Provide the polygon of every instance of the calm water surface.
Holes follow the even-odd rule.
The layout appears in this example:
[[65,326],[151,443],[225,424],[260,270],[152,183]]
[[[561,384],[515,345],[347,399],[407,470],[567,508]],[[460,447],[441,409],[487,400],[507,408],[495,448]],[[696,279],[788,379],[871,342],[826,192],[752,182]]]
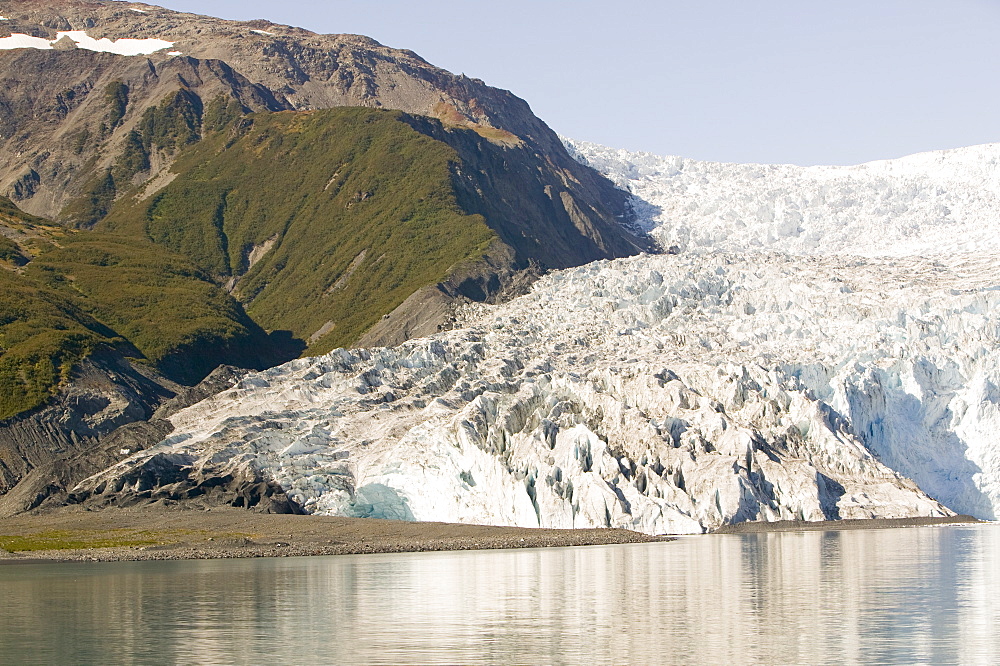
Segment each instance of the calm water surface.
[[0,566],[0,663],[414,663],[803,663],[996,663],[1000,651],[1000,525],[690,537],[670,543],[580,548],[217,561]]

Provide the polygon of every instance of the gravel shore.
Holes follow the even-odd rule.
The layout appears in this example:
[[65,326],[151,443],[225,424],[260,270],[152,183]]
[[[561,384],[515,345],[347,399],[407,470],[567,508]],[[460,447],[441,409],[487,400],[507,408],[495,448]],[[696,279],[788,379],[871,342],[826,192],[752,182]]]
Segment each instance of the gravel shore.
[[971,516],[963,515],[945,517],[928,517],[885,519],[852,519],[812,522],[800,521],[750,522],[727,525],[712,532],[716,534],[729,534],[798,531],[824,531],[895,528],[904,527],[973,523],[983,522]]
[[[257,514],[227,507],[198,510],[146,507],[89,511],[74,506],[48,512],[0,519],[0,565],[44,561],[125,561],[297,556],[598,545],[670,541],[670,537],[655,537],[620,529],[557,530],[316,516]],[[797,531],[872,529],[981,522],[968,516],[940,518],[873,519],[814,522],[790,521],[728,525],[714,531],[718,534]],[[31,542],[32,550],[7,551],[1,545],[15,543]]]
[[670,539],[617,529],[588,529],[570,530],[538,529],[315,516],[256,514],[239,509],[182,510],[151,507],[88,511],[72,507],[48,513],[18,516],[0,520],[0,545],[13,538],[30,540],[36,548],[51,542],[57,548],[12,552],[0,551],[0,564],[37,561],[126,561],[322,555],[597,545],[666,541]]

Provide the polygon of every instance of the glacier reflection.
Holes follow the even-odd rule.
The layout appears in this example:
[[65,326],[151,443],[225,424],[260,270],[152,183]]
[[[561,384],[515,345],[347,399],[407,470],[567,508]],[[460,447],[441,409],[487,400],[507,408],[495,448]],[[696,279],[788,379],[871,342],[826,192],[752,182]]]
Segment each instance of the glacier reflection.
[[1000,528],[985,526],[692,537],[670,543],[628,546],[237,561],[0,566],[0,635],[5,659],[12,662],[239,663],[270,657],[293,663],[493,662],[498,663],[682,663],[696,660],[716,663],[989,662],[1000,650],[995,628],[1000,625]]

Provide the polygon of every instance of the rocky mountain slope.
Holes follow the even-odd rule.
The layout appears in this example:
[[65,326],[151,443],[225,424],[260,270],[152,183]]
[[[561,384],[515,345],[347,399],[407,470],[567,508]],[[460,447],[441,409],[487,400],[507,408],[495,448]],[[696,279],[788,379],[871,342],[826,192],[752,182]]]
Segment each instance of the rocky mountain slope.
[[221,362],[262,368],[291,356],[269,355],[274,346],[260,327],[247,317],[238,303],[181,255],[164,251],[148,242],[100,233],[77,232],[22,213],[7,200],[0,197],[0,238],[8,249],[6,259],[0,261],[0,353],[0,419],[38,406],[49,397],[57,385],[71,375],[74,364],[98,350],[112,350],[120,357],[138,358],[173,382],[196,383]]
[[[1,3],[0,45],[0,153],[9,157],[0,168],[0,185],[23,210],[87,229],[112,216],[107,228],[182,251],[222,286],[234,289],[251,262],[271,253],[257,270],[282,265],[282,282],[300,282],[318,268],[315,259],[290,253],[283,232],[291,219],[306,224],[291,201],[309,198],[310,216],[330,227],[365,229],[406,220],[374,220],[370,201],[344,214],[352,202],[317,203],[318,188],[337,194],[358,155],[373,156],[364,142],[334,157],[302,140],[294,156],[287,154],[278,169],[327,171],[323,185],[290,182],[280,201],[245,187],[243,207],[261,218],[228,236],[238,211],[228,212],[213,231],[215,210],[188,210],[206,222],[172,230],[168,238],[137,219],[150,213],[153,198],[176,200],[186,170],[203,168],[213,149],[230,151],[216,160],[248,159],[247,137],[234,146],[217,136],[226,132],[241,136],[253,123],[245,114],[349,106],[405,110],[410,128],[448,146],[449,205],[472,217],[480,215],[496,241],[480,248],[482,234],[470,233],[464,257],[433,251],[434,274],[418,268],[393,282],[399,295],[362,309],[366,323],[338,321],[338,307],[347,307],[343,293],[323,299],[342,303],[307,324],[296,314],[315,305],[316,291],[285,295],[295,301],[287,318],[255,302],[261,289],[234,291],[252,312],[269,311],[262,322],[269,329],[294,331],[304,346],[338,328],[325,346],[353,343],[384,315],[391,316],[364,339],[370,343],[390,343],[446,325],[455,299],[495,299],[520,289],[543,271],[651,249],[649,240],[635,236],[620,224],[629,216],[626,195],[594,171],[571,159],[557,137],[515,96],[429,65],[411,52],[386,48],[365,37],[317,34],[286,26],[225,21],[135,3],[66,1]],[[391,180],[402,173],[373,173],[391,161],[368,167],[369,176],[344,195],[368,201],[376,180],[382,181],[379,210],[386,211]],[[383,254],[361,247],[346,261],[324,262],[318,282],[333,284],[364,249],[369,266]],[[199,201],[210,208],[248,172],[211,184],[216,194]],[[198,251],[204,241],[229,257]],[[421,238],[417,244],[425,248],[444,238]],[[387,154],[389,136],[373,151]],[[425,210],[423,215],[449,215],[449,210]],[[346,142],[373,140],[355,135]],[[211,147],[197,145],[213,136]],[[414,300],[393,313],[411,295]]]
[[[781,208],[783,196],[810,199],[817,169],[680,162],[685,168],[647,168],[675,161],[575,144],[582,156],[648,199],[633,201],[651,232],[664,239],[717,238],[716,243],[687,243],[673,254],[604,261],[547,275],[528,294],[503,305],[467,307],[462,328],[388,349],[340,351],[248,376],[231,389],[174,415],[172,436],[77,486],[78,501],[113,503],[176,498],[209,477],[253,469],[278,483],[295,502],[316,513],[547,526],[622,526],[653,533],[699,531],[734,521],[929,516],[960,512],[994,520],[1000,511],[1000,450],[995,435],[1000,418],[999,258],[992,244],[968,252],[931,252],[942,223],[997,241],[992,167],[1000,157],[994,145],[851,168],[831,168],[838,179],[800,222],[820,240],[802,252],[798,235],[773,235],[767,249],[749,250],[740,241],[776,221],[759,207]],[[677,190],[688,191],[690,236],[670,235],[679,225],[672,205]],[[878,242],[909,213],[909,252]],[[930,214],[936,201],[953,202],[946,222]],[[872,234],[840,235],[844,222]]]
[[[402,343],[393,348],[342,349],[254,373],[225,375],[190,395],[156,371],[137,377],[115,358],[49,355],[49,387],[78,373],[50,406],[8,421],[8,433],[52,433],[50,451],[25,446],[33,435],[7,437],[7,479],[23,481],[0,501],[0,513],[63,500],[102,506],[185,501],[331,514],[557,527],[616,526],[651,532],[695,532],[745,520],[939,516],[960,512],[995,520],[1000,509],[999,385],[997,146],[984,146],[850,167],[725,165],[638,154],[569,141],[569,153],[519,99],[360,37],[322,36],[272,24],[217,21],[135,3],[0,3],[10,37],[0,36],[0,65],[7,66],[0,116],[7,162],[0,183],[29,213],[54,215],[65,227],[23,217],[8,225],[0,257],[10,281],[27,281],[52,329],[93,337],[92,349],[112,350],[137,373],[170,358],[172,347],[127,326],[141,317],[113,318],[131,299],[108,299],[87,264],[138,267],[120,258],[155,246],[183,276],[206,283],[264,328],[319,353],[349,343]],[[74,393],[88,379],[145,387],[132,399]],[[635,223],[671,253],[625,257],[650,246],[620,223]],[[52,88],[43,75],[55,62],[69,74]],[[65,427],[85,403],[90,422]],[[518,299],[497,304],[552,268]],[[84,248],[87,238],[120,254]]]
[[[530,162],[542,175],[541,189],[549,188],[567,228],[595,244],[601,254],[634,254],[638,241],[621,230],[617,221],[623,214],[624,196],[600,175],[571,159],[553,132],[532,114],[526,103],[507,92],[430,65],[411,52],[387,48],[367,38],[353,35],[318,35],[301,29],[261,22],[241,23],[176,12],[143,4],[80,1],[34,2],[0,3],[0,30],[49,42],[53,48],[24,48],[24,38],[0,45],[9,51],[0,62],[4,111],[0,149],[21,158],[0,173],[0,188],[9,188],[16,202],[29,212],[86,224],[94,220],[69,204],[85,194],[94,175],[113,168],[137,132],[151,119],[175,132],[131,178],[151,179],[166,167],[176,146],[197,139],[200,111],[219,96],[237,101],[244,111],[305,110],[346,106],[394,109],[439,119],[448,129],[467,129],[506,149],[501,163]],[[153,44],[139,54],[124,55],[131,50],[114,46],[122,40]],[[129,183],[115,183],[118,195]],[[457,144],[469,144],[459,131]]]
[[[119,449],[135,449],[135,443],[108,449],[100,441],[137,421],[147,421],[165,402],[190,392],[182,385],[196,383],[222,362],[261,369],[295,356],[293,349],[278,353],[285,345],[267,334],[246,315],[239,303],[184,257],[141,240],[93,232],[78,232],[21,212],[6,199],[0,198],[0,415],[0,514],[9,506],[30,507],[67,484],[120,459]],[[169,430],[151,428],[151,444]],[[120,444],[141,433],[136,431],[117,440]],[[228,386],[215,381],[216,391]]]

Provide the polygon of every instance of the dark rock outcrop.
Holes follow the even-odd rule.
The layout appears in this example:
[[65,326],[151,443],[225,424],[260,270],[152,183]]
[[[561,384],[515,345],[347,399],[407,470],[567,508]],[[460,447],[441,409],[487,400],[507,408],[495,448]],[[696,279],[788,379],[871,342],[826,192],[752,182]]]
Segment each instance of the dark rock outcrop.
[[48,504],[59,504],[66,500],[68,491],[81,480],[112,465],[136,451],[145,449],[163,439],[173,429],[167,417],[175,412],[232,385],[243,372],[223,365],[195,387],[183,387],[161,377],[140,365],[131,363],[113,352],[106,351],[86,359],[76,370],[73,378],[50,403],[43,407],[0,423],[0,516],[10,515]]
[[124,507],[158,503],[166,506],[183,501],[187,508],[208,508],[216,506],[230,506],[262,513],[289,514],[303,514],[301,507],[288,497],[280,485],[265,479],[258,474],[243,472],[232,473],[221,469],[194,467],[186,457],[162,453],[151,457],[143,465],[116,479],[115,487],[101,485],[92,491],[77,490],[68,495],[67,502],[74,504],[84,504],[93,508]]

